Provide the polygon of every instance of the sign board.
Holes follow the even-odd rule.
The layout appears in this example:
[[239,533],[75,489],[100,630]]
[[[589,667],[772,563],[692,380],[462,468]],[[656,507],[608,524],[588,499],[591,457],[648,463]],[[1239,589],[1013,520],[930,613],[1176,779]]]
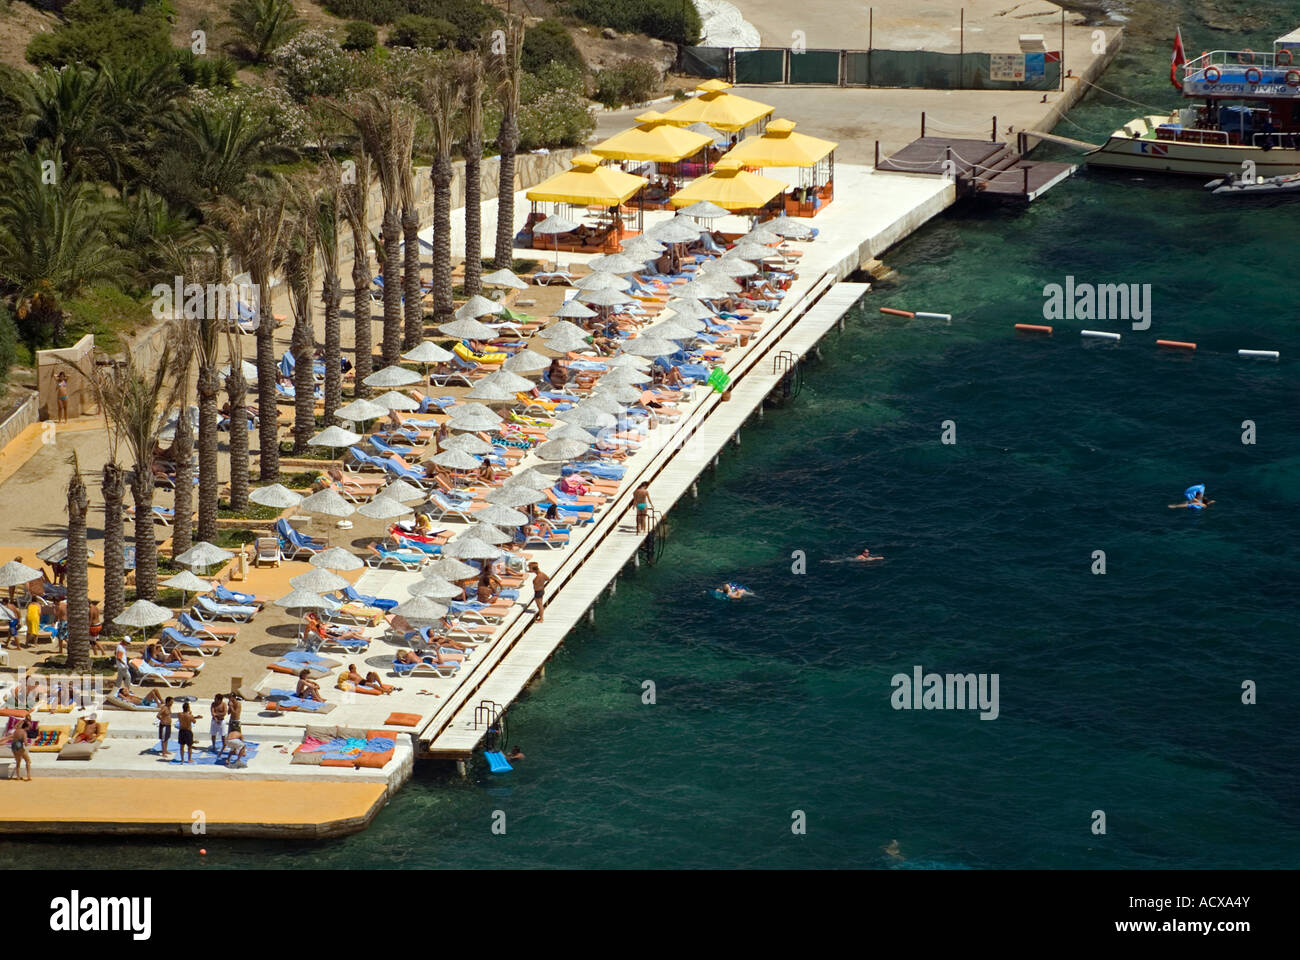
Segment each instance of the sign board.
[[1028,80],[1037,80],[1045,77],[1046,52],[1029,52],[1024,55],[1025,63],[1025,75]]
[[1025,57],[1023,53],[1009,54],[1002,54],[992,53],[990,57],[990,81],[1021,82],[1025,81]]

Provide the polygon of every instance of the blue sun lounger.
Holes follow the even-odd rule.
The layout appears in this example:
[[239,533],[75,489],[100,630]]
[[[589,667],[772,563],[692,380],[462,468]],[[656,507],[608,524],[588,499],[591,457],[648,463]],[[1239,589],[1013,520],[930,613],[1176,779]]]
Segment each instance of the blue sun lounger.
[[343,588],[342,594],[349,601],[384,610],[392,610],[400,603],[395,600],[360,594],[353,586]]
[[252,619],[258,611],[256,607],[248,605],[222,604],[211,600],[205,596],[200,596],[195,599],[194,613],[201,620],[221,618],[222,619],[232,619],[238,622],[245,622]]

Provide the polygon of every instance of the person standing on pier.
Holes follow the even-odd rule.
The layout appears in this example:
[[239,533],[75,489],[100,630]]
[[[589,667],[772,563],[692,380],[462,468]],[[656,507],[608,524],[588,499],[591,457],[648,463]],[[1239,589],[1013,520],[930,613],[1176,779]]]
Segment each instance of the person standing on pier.
[[535,562],[531,562],[528,567],[529,571],[533,574],[533,584],[534,594],[532,599],[536,602],[538,611],[537,622],[542,624],[545,605],[544,593],[546,585],[551,577],[539,569],[539,565]]
[[648,530],[648,511],[652,506],[649,495],[649,481],[639,485],[634,492],[634,506],[636,513],[636,532],[641,535]]

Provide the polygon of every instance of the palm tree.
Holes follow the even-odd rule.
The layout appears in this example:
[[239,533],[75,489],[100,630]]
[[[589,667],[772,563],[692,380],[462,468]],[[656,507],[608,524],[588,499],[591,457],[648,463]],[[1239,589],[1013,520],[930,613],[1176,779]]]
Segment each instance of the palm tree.
[[92,185],[64,177],[57,163],[51,170],[55,182],[48,182],[40,156],[21,152],[8,161],[0,181],[0,276],[15,293],[15,311],[32,345],[38,345],[47,331],[57,347],[63,339],[65,327],[62,302],[84,290],[90,283],[118,276],[125,261],[122,251],[115,246],[110,232],[120,215],[120,207],[104,198],[102,191]]
[[423,336],[423,315],[421,281],[421,263],[419,237],[419,219],[416,202],[413,157],[409,156],[400,164],[401,222],[404,255],[403,272],[403,291],[405,320],[402,348],[409,351],[419,344]]
[[310,287],[316,240],[315,220],[318,198],[316,184],[301,180],[292,184],[290,198],[292,208],[289,242],[285,257],[285,268],[294,320],[291,347],[294,359],[295,412],[293,430],[293,453],[298,454],[305,452],[315,428],[314,411],[314,342]]
[[[281,178],[253,181],[244,200],[225,195],[206,208],[225,229],[230,246],[258,288],[257,366],[258,372],[259,475],[261,480],[271,482],[279,478],[278,422],[276,416],[274,321],[272,306],[271,280],[282,256],[282,246],[286,233],[286,188]],[[231,506],[237,510],[246,506],[248,464],[246,451],[242,462],[237,462],[236,431],[246,430],[246,420],[236,414],[231,419]],[[243,381],[241,364],[232,363],[232,375]],[[243,496],[237,499],[237,480],[242,484]],[[236,400],[231,399],[232,412],[237,411]]]
[[371,275],[369,255],[368,197],[372,174],[370,157],[362,144],[356,159],[354,180],[342,192],[342,206],[353,241],[353,266],[352,270],[354,334],[354,391],[357,396],[367,396],[369,391],[362,381],[371,374],[373,350],[370,310],[370,293]]
[[[176,328],[178,348],[186,355],[186,376],[191,362],[196,366],[195,386],[199,412],[197,447],[198,451],[198,534],[200,540],[213,541],[217,534],[218,478],[217,399],[220,386],[217,369],[222,326],[230,327],[226,318],[211,316],[205,311],[191,322]],[[162,244],[162,259],[174,273],[204,284],[222,281],[227,257],[223,232],[203,226],[181,241]],[[183,401],[174,446],[178,464],[173,535],[173,555],[179,555],[192,545],[192,509],[193,490],[189,466],[194,442],[191,423],[185,414],[188,404]],[[242,368],[239,338],[228,334],[230,362]],[[246,458],[247,444],[246,417],[240,426]],[[188,397],[188,386],[186,382],[183,397]],[[235,428],[232,415],[232,439]]]
[[302,29],[304,21],[297,17],[295,8],[289,0],[238,0],[230,6],[231,16],[226,25],[232,26],[242,42],[252,63],[262,63],[272,51],[287,41]]
[[466,295],[471,296],[481,293],[482,258],[481,245],[481,162],[483,150],[483,98],[485,79],[483,56],[477,51],[470,51],[462,56],[460,63],[459,80],[463,94],[465,133],[462,146],[465,162],[464,176],[465,190],[465,222],[464,283]]
[[94,179],[101,176],[116,182],[120,173],[121,145],[128,135],[112,114],[110,96],[111,75],[106,71],[73,64],[60,69],[46,66],[13,89],[22,113],[21,119],[28,141],[35,146],[46,143],[60,159],[64,174],[81,179]]
[[78,459],[75,451],[70,458],[72,470],[67,489],[68,524],[66,574],[67,596],[67,663],[70,670],[84,672],[90,670],[90,654],[87,531],[88,498],[85,485],[80,473]]
[[104,586],[103,631],[111,635],[119,630],[112,621],[125,608],[123,506],[125,495],[125,476],[119,461],[119,448],[123,433],[112,411],[115,407],[114,399],[123,392],[124,370],[114,363],[86,368],[73,364],[94,391],[104,420],[107,443],[107,456],[102,468],[101,489],[104,500]]
[[157,595],[157,544],[154,532],[153,501],[154,478],[152,468],[155,448],[179,393],[176,344],[170,337],[152,374],[140,369],[134,357],[128,354],[124,369],[114,380],[115,389],[106,392],[107,414],[114,422],[130,450],[134,461],[131,486],[135,509],[136,593],[138,598],[153,600]]
[[177,424],[172,445],[173,456],[176,467],[172,537],[172,555],[178,555],[189,549],[192,544],[193,520],[194,431],[189,412],[189,382],[191,361],[193,354],[190,344],[186,342],[183,354],[177,358],[177,370],[179,391]]
[[497,94],[503,113],[497,143],[499,154],[499,179],[497,205],[497,224],[494,265],[498,269],[509,268],[512,261],[515,177],[515,156],[519,141],[518,118],[522,77],[521,59],[524,34],[522,17],[510,17],[507,22],[505,52],[496,58]]
[[341,169],[331,157],[322,163],[322,178],[319,190],[319,201],[315,209],[314,226],[316,238],[316,249],[322,272],[322,298],[324,313],[324,350],[325,376],[323,404],[325,425],[332,424],[335,411],[341,402],[342,381],[339,309],[342,297],[338,247],[342,215],[340,193]]
[[451,198],[450,189],[453,173],[451,154],[454,143],[454,124],[462,99],[458,77],[450,70],[436,68],[423,83],[420,92],[420,100],[430,119],[433,132],[434,156],[431,171],[434,198],[434,238],[433,277],[435,322],[446,322],[452,312],[451,255],[450,226]]
[[[243,370],[244,361],[241,341],[238,335],[230,332],[228,324],[226,340],[230,365],[224,384],[231,413],[228,426],[228,438],[230,473],[230,507],[234,510],[244,510],[248,505],[250,478],[247,403],[248,386]],[[272,432],[276,432],[278,421],[273,404],[271,408]],[[278,433],[276,439],[276,469],[278,475]],[[264,312],[260,323],[264,323],[266,316]],[[259,412],[264,409],[259,402]],[[259,385],[264,378],[259,376]]]
[[403,338],[402,289],[400,282],[399,236],[402,228],[398,213],[402,165],[410,165],[414,131],[414,116],[407,104],[395,96],[372,88],[339,109],[354,123],[367,154],[374,160],[381,188],[383,208],[382,231],[383,245],[382,250],[384,287],[383,300],[384,325],[382,344],[382,359],[385,366],[398,363]]
[[201,193],[201,198],[210,200],[236,190],[267,152],[271,131],[269,123],[246,111],[242,103],[228,111],[192,106],[183,109],[168,118],[167,124],[173,150],[195,160],[190,172]]

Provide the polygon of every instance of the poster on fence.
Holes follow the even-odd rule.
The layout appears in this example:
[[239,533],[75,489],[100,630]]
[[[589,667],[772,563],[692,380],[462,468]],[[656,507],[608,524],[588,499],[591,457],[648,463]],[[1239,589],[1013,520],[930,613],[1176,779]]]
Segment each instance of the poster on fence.
[[1006,54],[995,54],[990,54],[990,81],[1021,82],[1025,81],[1025,57],[1024,53]]

